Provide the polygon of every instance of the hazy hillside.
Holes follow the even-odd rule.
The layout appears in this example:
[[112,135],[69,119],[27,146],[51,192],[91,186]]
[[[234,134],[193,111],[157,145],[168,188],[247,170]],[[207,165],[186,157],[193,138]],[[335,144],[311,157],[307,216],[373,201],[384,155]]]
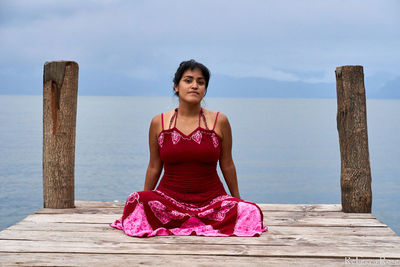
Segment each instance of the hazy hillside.
[[[320,83],[288,82],[262,78],[238,78],[227,76],[216,75],[211,78],[208,90],[208,96],[221,97],[264,97],[287,98],[336,98],[336,87],[335,83]],[[79,79],[79,95],[140,96],[168,96],[172,95],[172,75],[162,77],[156,76],[152,79],[137,79],[116,73],[111,70],[106,73],[91,73],[87,71],[81,71]],[[32,75],[21,75],[21,77],[6,77],[0,74],[3,82],[0,86],[0,94],[33,95],[42,94],[42,82],[41,77],[32,77]],[[388,81],[386,76],[379,75],[380,76],[367,77],[365,83],[367,94],[367,98],[400,98],[400,77]]]

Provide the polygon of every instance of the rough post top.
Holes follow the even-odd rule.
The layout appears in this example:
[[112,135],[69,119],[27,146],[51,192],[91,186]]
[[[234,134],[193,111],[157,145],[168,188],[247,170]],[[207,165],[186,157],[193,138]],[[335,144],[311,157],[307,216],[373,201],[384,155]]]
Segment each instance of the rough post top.
[[48,62],[45,62],[44,67],[43,80],[43,84],[47,83],[46,82],[51,80],[56,82],[57,88],[61,89],[63,81],[64,80],[65,70],[67,66],[71,66],[77,71],[79,70],[79,66],[76,62],[72,61],[52,61]]
[[74,61],[67,61],[63,60],[59,60],[57,61],[46,61],[44,65],[45,66],[49,64],[56,63],[72,64],[74,64],[78,65],[78,63]]
[[345,66],[340,66],[336,67],[336,70],[346,69],[355,68],[363,68],[363,66],[361,65],[343,65]]
[[363,73],[363,66],[359,65],[346,65],[342,66],[336,67],[335,74],[336,74],[336,78],[340,78],[342,76],[342,72],[345,71],[356,71]]

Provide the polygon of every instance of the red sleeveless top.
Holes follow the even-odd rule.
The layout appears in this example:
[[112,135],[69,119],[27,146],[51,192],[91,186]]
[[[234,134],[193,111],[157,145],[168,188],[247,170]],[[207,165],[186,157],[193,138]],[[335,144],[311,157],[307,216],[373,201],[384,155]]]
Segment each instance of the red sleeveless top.
[[[164,173],[156,190],[163,192],[179,201],[197,205],[205,204],[215,197],[226,194],[217,172],[217,164],[221,151],[221,138],[214,132],[219,113],[218,111],[212,130],[209,129],[202,109],[201,110],[199,116],[199,126],[188,135],[186,135],[176,128],[176,123],[178,115],[177,108],[170,121],[168,129],[164,129],[163,114],[161,114],[162,126],[162,130],[158,138],[159,149],[160,157],[164,165]],[[202,118],[206,128],[201,128],[200,123]],[[171,128],[172,123],[175,119],[174,127]]]

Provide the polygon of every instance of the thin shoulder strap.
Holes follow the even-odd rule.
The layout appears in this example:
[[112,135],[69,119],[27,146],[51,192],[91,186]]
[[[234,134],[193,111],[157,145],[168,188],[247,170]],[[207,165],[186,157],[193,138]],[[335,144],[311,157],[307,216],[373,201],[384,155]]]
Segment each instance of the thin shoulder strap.
[[163,121],[164,121],[163,117],[163,113],[161,113],[161,121],[162,127],[162,131],[164,131],[164,125]]
[[204,117],[202,107],[200,110],[198,122],[199,122],[198,124],[198,128],[199,126],[200,128],[201,118],[203,115]]
[[213,127],[212,131],[213,130],[214,130],[216,125],[219,113],[220,112],[217,112],[215,120]]
[[206,118],[204,114],[203,109],[201,109],[199,119],[199,128],[200,126],[201,118],[203,118],[204,124],[206,129],[210,129],[208,127]]
[[174,127],[176,127],[177,115],[177,108],[176,108],[174,113],[172,117],[171,118],[168,129],[170,129],[173,121],[175,117],[175,119]]

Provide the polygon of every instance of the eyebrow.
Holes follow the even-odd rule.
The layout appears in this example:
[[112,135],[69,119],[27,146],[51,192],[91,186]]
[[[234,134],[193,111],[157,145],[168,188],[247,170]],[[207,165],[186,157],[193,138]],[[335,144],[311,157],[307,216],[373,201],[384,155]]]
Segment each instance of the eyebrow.
[[[193,76],[187,75],[182,78],[195,78]],[[200,77],[197,79],[206,79],[204,77]]]

